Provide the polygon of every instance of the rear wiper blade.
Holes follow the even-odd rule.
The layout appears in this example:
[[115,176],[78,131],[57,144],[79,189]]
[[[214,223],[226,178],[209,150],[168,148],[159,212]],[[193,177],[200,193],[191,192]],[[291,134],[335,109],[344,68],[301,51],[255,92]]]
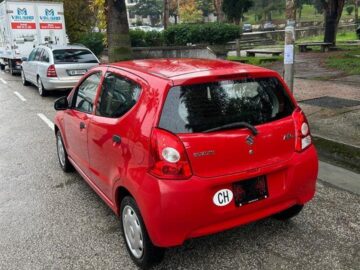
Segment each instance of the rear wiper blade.
[[235,128],[239,128],[244,127],[249,129],[255,137],[258,133],[258,130],[252,125],[246,122],[235,122],[233,123],[232,123],[224,125],[214,128],[203,131],[203,132],[207,133],[216,131],[230,129]]

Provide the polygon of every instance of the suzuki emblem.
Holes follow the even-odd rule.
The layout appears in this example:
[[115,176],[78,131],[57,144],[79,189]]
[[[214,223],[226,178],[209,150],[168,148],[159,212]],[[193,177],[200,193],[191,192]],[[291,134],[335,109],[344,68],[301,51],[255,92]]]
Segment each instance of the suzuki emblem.
[[250,135],[248,137],[247,135],[246,142],[248,145],[253,145],[254,143],[254,136]]

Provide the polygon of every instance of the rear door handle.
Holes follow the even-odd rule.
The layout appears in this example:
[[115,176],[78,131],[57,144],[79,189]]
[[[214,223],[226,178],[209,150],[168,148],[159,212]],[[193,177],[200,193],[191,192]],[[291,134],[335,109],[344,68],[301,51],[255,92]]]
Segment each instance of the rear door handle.
[[85,123],[84,122],[80,122],[80,130],[87,128],[86,127]]
[[113,139],[112,137],[114,143],[116,144],[120,144],[121,142],[121,137],[118,135],[113,135]]

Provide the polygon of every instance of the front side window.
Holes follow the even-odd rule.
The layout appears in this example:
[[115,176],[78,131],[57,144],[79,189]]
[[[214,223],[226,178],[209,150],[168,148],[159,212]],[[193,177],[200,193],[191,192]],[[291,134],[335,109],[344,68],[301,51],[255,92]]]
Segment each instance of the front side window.
[[140,95],[141,89],[140,85],[130,80],[112,73],[107,73],[103,83],[101,92],[96,111],[96,115],[101,116],[112,118],[119,118],[131,109],[136,103]]
[[88,50],[84,49],[59,49],[53,51],[54,63],[55,64],[60,64],[79,63],[98,63],[98,61],[94,55]]
[[28,61],[34,61],[37,49],[33,49],[29,56]]
[[80,111],[87,113],[92,113],[93,111],[93,107],[95,99],[98,86],[100,82],[101,76],[101,74],[102,73],[98,72],[91,75],[84,80],[78,88],[78,89],[74,97],[74,101],[73,106],[74,109]]
[[256,79],[231,80],[184,86],[178,86],[170,89],[165,103],[160,121],[160,127],[175,133],[188,133],[205,132],[226,125],[230,125],[239,122],[244,122],[254,125],[264,124],[291,115],[294,109],[294,106],[279,80],[275,78],[262,78]]

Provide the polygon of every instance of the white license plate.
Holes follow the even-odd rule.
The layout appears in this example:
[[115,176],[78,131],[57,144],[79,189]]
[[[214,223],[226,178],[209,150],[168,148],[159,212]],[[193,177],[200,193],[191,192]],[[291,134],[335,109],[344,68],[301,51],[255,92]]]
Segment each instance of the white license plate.
[[88,71],[83,69],[81,70],[68,70],[68,73],[70,76],[83,75]]

